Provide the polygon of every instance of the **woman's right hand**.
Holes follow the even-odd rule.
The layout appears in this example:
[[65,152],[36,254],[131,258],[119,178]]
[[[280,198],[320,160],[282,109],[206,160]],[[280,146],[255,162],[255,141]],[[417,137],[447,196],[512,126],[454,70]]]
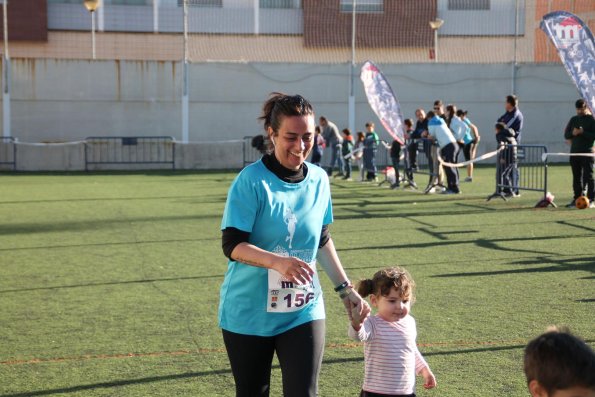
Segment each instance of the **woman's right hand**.
[[277,259],[271,268],[279,273],[289,281],[293,282],[300,285],[312,283],[314,271],[309,264],[295,257],[278,257]]

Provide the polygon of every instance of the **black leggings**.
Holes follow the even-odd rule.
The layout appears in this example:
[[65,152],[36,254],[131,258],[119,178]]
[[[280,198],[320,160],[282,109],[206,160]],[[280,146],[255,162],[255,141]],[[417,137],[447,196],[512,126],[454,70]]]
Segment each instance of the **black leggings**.
[[268,397],[270,390],[270,379],[273,355],[276,352],[281,367],[283,382],[283,396],[288,397],[317,397],[318,380],[324,348],[325,338],[325,320],[316,320],[296,327],[276,336],[266,337],[239,334],[223,330],[223,336],[236,386],[236,397]]

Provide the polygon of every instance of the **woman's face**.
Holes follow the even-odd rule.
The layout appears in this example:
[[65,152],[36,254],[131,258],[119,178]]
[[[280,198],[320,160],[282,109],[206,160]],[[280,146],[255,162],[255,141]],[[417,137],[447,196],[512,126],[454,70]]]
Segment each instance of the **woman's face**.
[[313,143],[315,124],[313,115],[305,116],[287,116],[282,119],[279,129],[276,133],[269,129],[269,133],[274,146],[274,154],[277,159],[285,168],[293,170],[298,170],[310,153]]

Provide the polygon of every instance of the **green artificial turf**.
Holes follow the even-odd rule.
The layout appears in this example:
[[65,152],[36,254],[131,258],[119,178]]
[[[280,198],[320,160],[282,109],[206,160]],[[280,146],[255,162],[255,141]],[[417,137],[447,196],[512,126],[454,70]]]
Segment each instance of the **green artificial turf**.
[[[133,173],[61,174],[0,174],[0,396],[234,396],[234,385],[217,321],[218,290],[227,266],[220,245],[220,222],[227,190],[236,173],[140,172]],[[477,168],[474,183],[461,183],[463,195],[423,195],[419,191],[393,190],[371,184],[331,180],[335,221],[330,229],[341,259],[351,278],[369,277],[380,268],[393,265],[406,266],[417,283],[417,300],[411,311],[418,324],[418,345],[438,379],[438,389],[425,391],[418,382],[418,396],[527,396],[522,369],[523,346],[551,324],[566,325],[593,345],[595,341],[595,210],[564,209],[571,196],[570,168],[566,166],[550,166],[549,186],[561,208],[534,209],[540,194],[528,191],[508,202],[485,199],[495,189],[492,167]],[[320,396],[357,396],[363,377],[363,348],[346,337],[347,319],[328,279],[322,276],[327,315],[327,342],[320,382]],[[271,396],[280,396],[281,374],[275,363]]]

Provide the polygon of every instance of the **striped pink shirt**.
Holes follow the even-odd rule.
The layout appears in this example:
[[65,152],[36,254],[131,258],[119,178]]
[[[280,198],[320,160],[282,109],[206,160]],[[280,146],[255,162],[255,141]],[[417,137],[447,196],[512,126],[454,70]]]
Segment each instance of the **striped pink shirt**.
[[415,375],[428,366],[418,349],[416,345],[417,330],[414,318],[408,315],[397,322],[387,322],[377,315],[367,318],[358,332],[350,325],[348,334],[351,338],[364,342],[365,372],[363,390],[383,394],[412,394],[415,390]]

